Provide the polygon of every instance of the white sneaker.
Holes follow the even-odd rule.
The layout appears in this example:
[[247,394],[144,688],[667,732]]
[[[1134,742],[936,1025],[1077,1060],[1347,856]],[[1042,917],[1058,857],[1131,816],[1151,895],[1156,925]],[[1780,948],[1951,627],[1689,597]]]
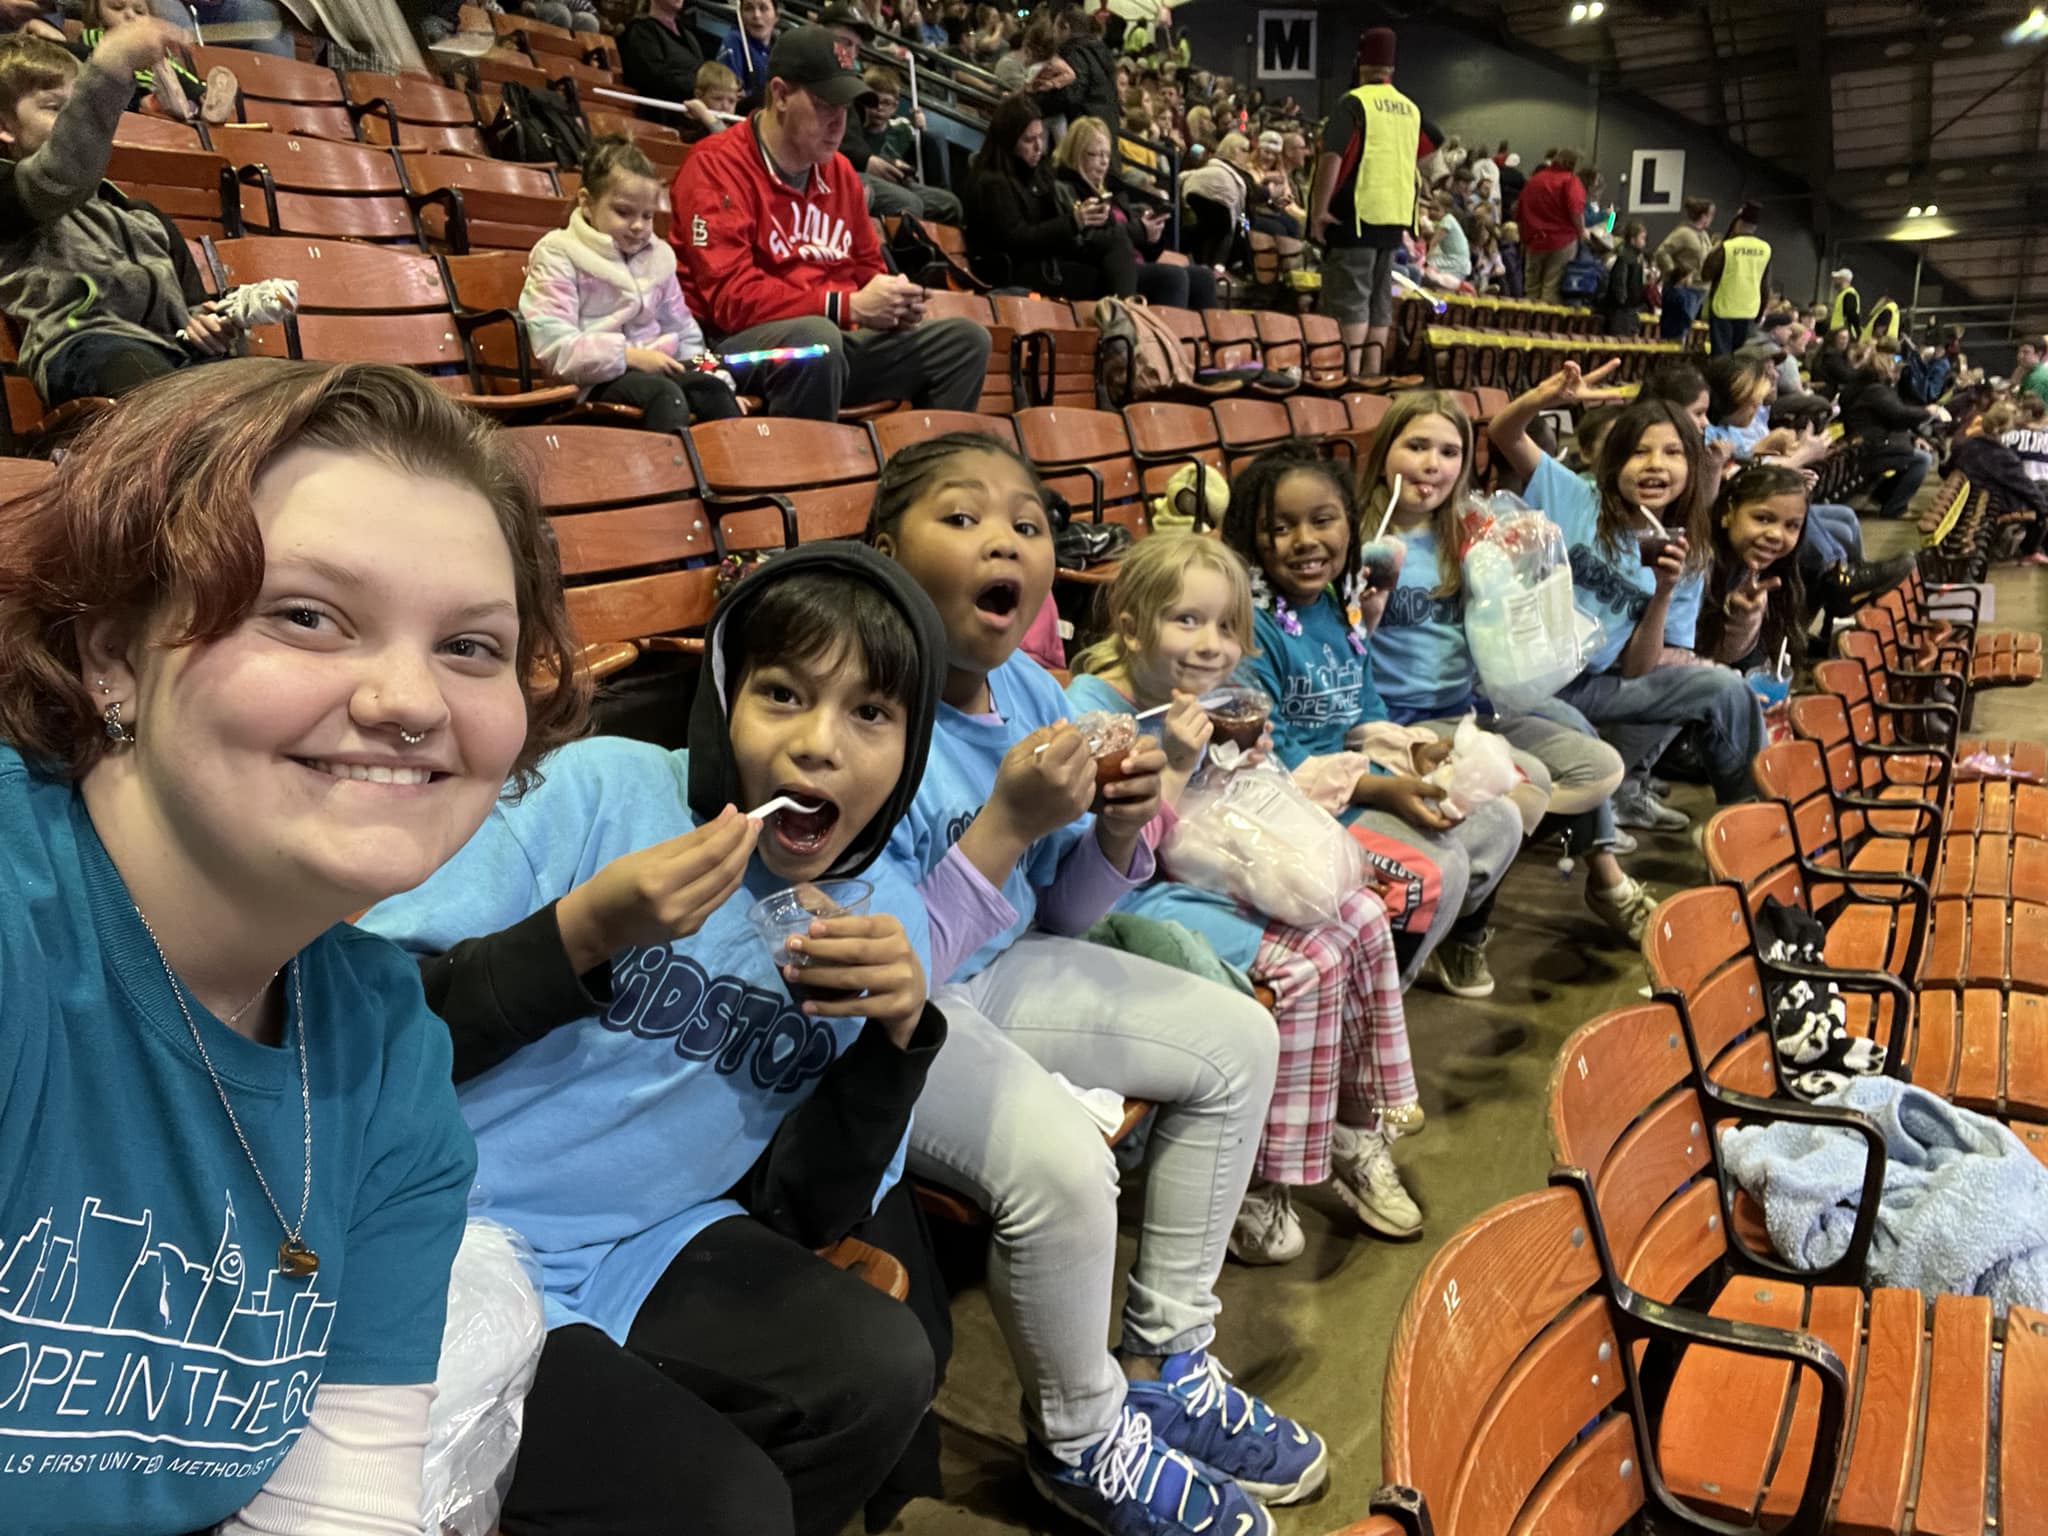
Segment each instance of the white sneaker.
[[1638,944],[1659,901],[1639,882],[1625,876],[1620,884],[1605,888],[1596,887],[1588,880],[1586,900],[1592,912],[1605,924],[1634,943]]
[[1333,1127],[1332,1148],[1333,1182],[1338,1193],[1368,1229],[1387,1237],[1404,1240],[1420,1235],[1423,1216],[1402,1183],[1389,1150],[1389,1138],[1379,1130],[1366,1131],[1340,1124]]
[[1228,1246],[1231,1254],[1247,1265],[1272,1265],[1290,1262],[1305,1250],[1305,1235],[1292,1209],[1288,1186],[1255,1179],[1248,1189],[1234,1223]]

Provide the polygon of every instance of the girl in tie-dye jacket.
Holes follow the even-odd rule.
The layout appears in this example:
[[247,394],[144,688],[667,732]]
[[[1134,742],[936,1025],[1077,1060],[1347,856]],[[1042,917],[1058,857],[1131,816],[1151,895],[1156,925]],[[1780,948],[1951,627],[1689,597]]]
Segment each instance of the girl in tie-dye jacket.
[[654,167],[626,138],[614,136],[596,139],[584,161],[582,185],[567,228],[546,233],[531,252],[519,308],[539,363],[558,378],[584,387],[586,399],[636,407],[650,430],[674,431],[693,421],[740,415],[729,373],[704,369],[705,341],[678,284],[674,251],[653,232],[663,186]]

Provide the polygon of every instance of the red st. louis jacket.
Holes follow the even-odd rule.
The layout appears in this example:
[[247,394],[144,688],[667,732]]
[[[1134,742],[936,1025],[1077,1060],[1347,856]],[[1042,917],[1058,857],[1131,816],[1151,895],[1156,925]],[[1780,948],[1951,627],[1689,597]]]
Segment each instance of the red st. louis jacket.
[[679,276],[691,311],[708,330],[724,336],[770,321],[825,316],[847,330],[853,326],[851,297],[885,267],[859,176],[841,154],[813,172],[804,191],[795,191],[774,174],[751,118],[701,141],[680,169],[671,188],[672,221],[669,238],[679,257]]

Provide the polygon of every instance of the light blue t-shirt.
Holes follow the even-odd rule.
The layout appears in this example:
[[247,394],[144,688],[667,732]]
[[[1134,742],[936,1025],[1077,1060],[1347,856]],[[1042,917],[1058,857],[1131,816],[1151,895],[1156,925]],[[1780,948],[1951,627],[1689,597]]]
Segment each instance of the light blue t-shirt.
[[[249,1503],[299,1436],[320,1383],[418,1384],[436,1377],[451,1262],[462,1233],[475,1156],[455,1105],[448,1030],[427,1008],[415,964],[389,943],[337,925],[298,956],[313,1137],[311,1193],[301,1240],[319,1256],[315,1274],[291,1279],[276,1267],[283,1230],[230,1123],[158,956],[77,793],[0,750],[0,1196],[0,1530],[146,1536],[210,1529]],[[295,1019],[276,1048],[235,1033],[187,995],[185,1000],[264,1179],[296,1222],[307,1151]]]
[[[1643,565],[1633,539],[1618,551],[1601,543],[1598,534],[1599,496],[1590,483],[1549,455],[1542,455],[1522,497],[1558,525],[1568,546],[1577,609],[1600,623],[1602,629],[1584,670],[1589,674],[1609,671],[1620,658],[1656,587],[1653,568]],[[1692,649],[1705,575],[1697,571],[1682,578],[1670,597],[1664,633],[1665,644]]]
[[[1231,898],[1159,877],[1126,893],[1116,904],[1118,909],[1156,920],[1177,922],[1206,938],[1221,960],[1241,970],[1248,969],[1257,955],[1266,921],[1245,911]],[[1075,712],[1102,711],[1137,714],[1137,706],[1099,676],[1083,673],[1074,677],[1065,692]],[[1158,717],[1145,725],[1156,727]]]
[[[687,939],[625,951],[612,960],[613,1000],[605,1012],[555,1030],[460,1087],[461,1110],[477,1137],[480,1187],[491,1200],[491,1214],[527,1237],[542,1263],[548,1327],[586,1321],[621,1343],[654,1283],[698,1232],[743,1208],[722,1197],[750,1168],[784,1117],[808,1097],[825,1068],[860,1034],[860,1019],[809,1019],[799,1010],[745,912],[752,902],[787,884],[756,859],[740,889]],[[418,953],[443,953],[461,940],[503,930],[567,894],[613,860],[691,831],[699,823],[687,804],[687,756],[637,741],[600,737],[565,746],[544,763],[545,782],[517,803],[499,803],[476,835],[428,882],[371,910],[362,923]],[[870,911],[896,915],[923,963],[928,961],[927,922],[918,894],[880,863],[863,876],[875,886]]]
[[[1071,716],[1064,693],[1044,667],[1019,650],[988,675],[993,717],[972,716],[941,702],[926,769],[910,810],[894,831],[883,859],[913,886],[939,864],[986,804],[1003,758],[1011,746],[1035,730]],[[1000,891],[1018,916],[961,962],[950,977],[931,977],[931,986],[970,979],[1004,953],[1031,924],[1038,907],[1038,892],[1051,886],[1067,853],[1093,829],[1093,816],[1085,814],[1035,842],[1013,866]]]
[[1770,431],[1768,406],[1760,406],[1755,412],[1749,425],[1745,427],[1711,424],[1705,429],[1704,440],[1709,446],[1723,441],[1729,445],[1731,458],[1739,462],[1747,462],[1752,456],[1756,446]]
[[1407,545],[1398,585],[1389,596],[1372,640],[1372,675],[1390,719],[1403,724],[1458,717],[1473,708],[1479,679],[1465,633],[1462,596],[1446,598],[1433,595],[1441,582],[1434,528],[1423,526],[1409,531],[1389,530]]
[[1369,656],[1353,649],[1347,621],[1334,596],[1327,590],[1315,603],[1296,611],[1302,633],[1290,636],[1270,609],[1260,608],[1254,614],[1254,638],[1258,654],[1247,658],[1239,672],[1276,700],[1270,728],[1277,758],[1290,770],[1308,758],[1343,752],[1345,735],[1355,724],[1386,719],[1387,710],[1375,685]]

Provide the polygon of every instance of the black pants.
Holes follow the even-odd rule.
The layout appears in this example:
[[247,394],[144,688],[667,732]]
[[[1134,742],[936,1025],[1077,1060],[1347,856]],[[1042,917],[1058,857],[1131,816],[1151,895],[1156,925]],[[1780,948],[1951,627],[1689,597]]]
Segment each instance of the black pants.
[[111,333],[86,332],[61,347],[45,368],[47,405],[54,406],[73,399],[98,396],[117,397],[145,383],[201,360],[197,354],[172,352],[128,336]]
[[1931,467],[1931,461],[1926,453],[1912,447],[1888,443],[1870,446],[1861,462],[1862,470],[1873,480],[1891,471],[1892,477],[1885,485],[1877,515],[1890,519],[1903,517]]
[[930,1403],[934,1373],[932,1348],[912,1311],[743,1215],[718,1222],[694,1239],[662,1277],[637,1314],[623,1350],[592,1326],[563,1327],[549,1333],[527,1403],[524,1433],[501,1524],[508,1536],[836,1536],[888,1475]]
[[673,433],[695,420],[729,419],[741,415],[735,396],[723,381],[707,373],[681,377],[629,369],[617,378],[591,388],[589,400],[635,406],[643,411],[645,429]]

